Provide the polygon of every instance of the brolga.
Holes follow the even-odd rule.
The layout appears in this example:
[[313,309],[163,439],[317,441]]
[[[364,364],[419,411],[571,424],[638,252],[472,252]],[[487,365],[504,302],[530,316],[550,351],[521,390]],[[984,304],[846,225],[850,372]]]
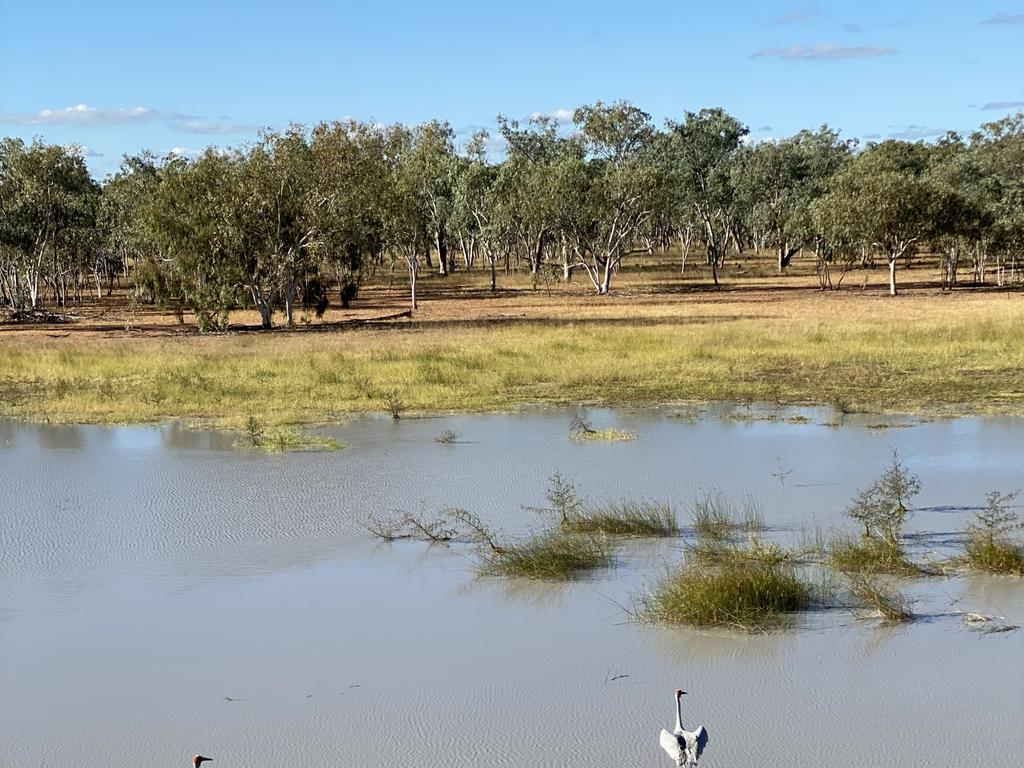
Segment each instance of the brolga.
[[682,727],[681,716],[681,697],[687,693],[679,688],[674,692],[676,715],[674,731],[670,733],[663,728],[660,735],[660,744],[665,751],[675,762],[676,766],[696,766],[708,742],[708,734],[704,726],[698,726],[695,731],[687,731]]
[[207,757],[200,755],[202,754],[198,754],[192,757],[192,763],[195,768],[200,768],[203,762],[211,761],[214,759]]

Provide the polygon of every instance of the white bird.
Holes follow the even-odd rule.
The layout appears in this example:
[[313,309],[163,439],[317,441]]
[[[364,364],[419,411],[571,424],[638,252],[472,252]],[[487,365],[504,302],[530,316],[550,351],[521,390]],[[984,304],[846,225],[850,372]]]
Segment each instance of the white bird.
[[683,729],[681,721],[681,697],[687,693],[678,688],[675,692],[676,720],[674,732],[670,733],[663,728],[660,735],[660,744],[665,751],[675,762],[676,766],[696,766],[708,742],[708,733],[702,725],[692,732]]

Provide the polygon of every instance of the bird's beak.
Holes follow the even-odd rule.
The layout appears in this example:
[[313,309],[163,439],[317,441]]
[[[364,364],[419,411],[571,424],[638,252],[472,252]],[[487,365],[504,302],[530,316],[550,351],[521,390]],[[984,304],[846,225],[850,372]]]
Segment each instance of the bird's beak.
[[680,694],[683,695],[687,695],[687,692],[685,691],[680,691]]

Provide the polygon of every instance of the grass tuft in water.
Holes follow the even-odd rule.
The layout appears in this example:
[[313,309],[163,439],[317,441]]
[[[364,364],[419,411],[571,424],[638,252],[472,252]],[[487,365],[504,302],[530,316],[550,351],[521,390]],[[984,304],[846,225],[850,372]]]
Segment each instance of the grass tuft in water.
[[484,554],[480,569],[485,575],[528,578],[540,580],[569,580],[597,568],[610,567],[613,563],[612,549],[604,537],[572,534],[557,530],[544,532],[526,540],[503,545]]
[[701,559],[687,562],[675,572],[668,575],[648,594],[641,598],[636,609],[636,615],[643,620],[669,624],[702,627],[727,627],[750,632],[762,632],[788,625],[793,620],[793,614],[807,609],[815,603],[816,589],[798,575],[790,554],[776,547],[753,542],[744,547],[724,546],[718,551],[717,559],[714,563]]
[[885,573],[901,575],[919,575],[925,572],[921,566],[909,560],[899,540],[886,538],[862,537],[858,538],[846,533],[838,533],[827,543],[827,562],[834,569],[844,573]]
[[610,502],[599,508],[589,509],[564,519],[561,526],[564,531],[576,533],[600,533],[619,536],[648,537],[670,537],[678,534],[679,527],[675,511],[666,503],[643,500],[637,501],[623,499],[616,502]]
[[595,534],[642,537],[668,537],[678,535],[679,529],[676,513],[668,503],[643,500],[636,501],[624,499],[607,503],[599,507],[587,507],[573,484],[556,471],[550,478],[546,498],[551,507],[544,508],[531,508],[535,511],[554,514],[561,531],[568,533]]
[[967,565],[974,570],[991,573],[1024,575],[1024,547],[1010,536],[1013,531],[1020,528],[1018,515],[1007,506],[1016,497],[1016,493],[1004,494],[993,490],[986,496],[986,506],[976,514],[975,519],[968,528],[965,550]]
[[862,618],[877,618],[886,623],[900,623],[912,621],[915,617],[909,600],[891,585],[883,582],[869,574],[861,573],[851,579],[848,587],[851,609]]
[[344,444],[332,438],[312,435],[293,428],[266,428],[255,416],[249,416],[245,424],[243,438],[235,442],[236,447],[272,453],[281,453],[297,451],[334,451],[344,449]]
[[595,441],[618,442],[632,441],[637,439],[637,433],[612,428],[594,429],[589,422],[576,415],[570,427],[570,439],[577,441]]

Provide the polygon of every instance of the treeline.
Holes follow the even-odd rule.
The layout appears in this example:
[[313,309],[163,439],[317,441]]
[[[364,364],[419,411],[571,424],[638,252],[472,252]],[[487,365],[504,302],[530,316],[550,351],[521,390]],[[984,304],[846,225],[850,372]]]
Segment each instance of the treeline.
[[543,116],[526,122],[497,118],[506,149],[499,163],[488,158],[489,134],[478,131],[459,152],[451,125],[436,121],[413,127],[345,121],[264,133],[252,146],[225,150],[211,148],[195,159],[147,154],[126,157],[119,171],[97,184],[76,149],[5,138],[0,145],[0,303],[16,313],[79,302],[86,293],[110,294],[118,283],[131,287],[134,299],[193,312],[201,330],[224,328],[231,308],[255,307],[267,328],[278,311],[290,325],[299,306],[323,312],[332,294],[346,307],[373,269],[398,263],[407,270],[413,309],[419,270],[484,267],[495,289],[497,271],[515,264],[533,272],[586,273],[597,295],[606,294],[623,259],[679,243],[682,270],[691,251],[706,259],[715,288],[727,253],[771,250],[782,272],[797,252],[813,252],[822,288],[836,288],[851,268],[886,263],[895,295],[897,265],[924,248],[939,255],[943,287],[953,287],[968,264],[973,282],[985,282],[994,268],[1000,281],[1021,279],[1024,260],[1024,113],[986,124],[966,138],[951,132],[933,144],[888,140],[861,148],[827,127],[775,141],[747,143],[748,128],[722,109],[705,109],[658,129],[647,114],[630,103],[598,103],[575,110],[572,131]]

